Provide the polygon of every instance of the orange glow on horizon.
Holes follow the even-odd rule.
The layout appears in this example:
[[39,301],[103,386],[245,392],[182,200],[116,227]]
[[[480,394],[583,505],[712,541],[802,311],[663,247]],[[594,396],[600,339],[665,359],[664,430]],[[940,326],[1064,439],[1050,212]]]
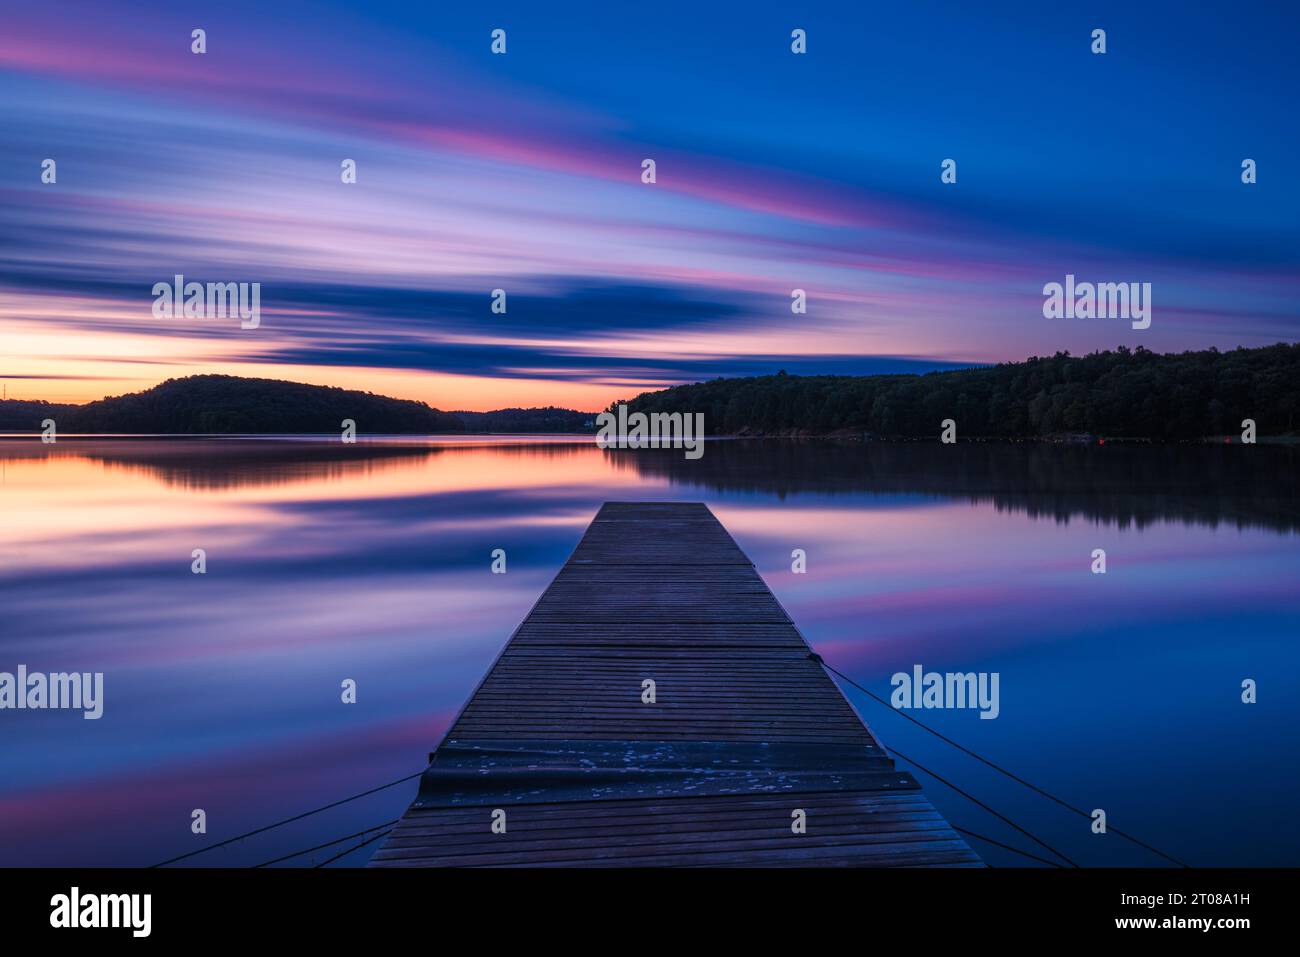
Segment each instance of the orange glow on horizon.
[[[102,368],[110,363],[95,360],[70,368],[63,366],[57,376],[79,375],[87,378],[44,378],[38,373],[17,373],[21,378],[0,377],[5,383],[7,398],[80,404],[111,396],[143,391],[171,378],[209,374],[275,379],[371,392],[395,398],[421,401],[443,411],[491,411],[511,407],[530,408],[552,406],[596,413],[617,400],[630,398],[642,392],[663,388],[662,383],[646,382],[627,386],[530,378],[499,378],[401,370],[346,367],[278,365],[259,363],[218,363],[202,365],[173,365],[161,370],[158,363],[112,363],[113,369]],[[139,374],[147,370],[153,375]]]
[[[595,413],[612,402],[663,387],[661,382],[610,379],[605,381],[523,376],[466,375],[418,370],[251,361],[249,355],[273,355],[274,340],[259,342],[255,336],[223,335],[215,330],[174,335],[138,331],[139,311],[124,310],[119,304],[65,297],[0,297],[0,327],[3,338],[0,372],[7,398],[80,404],[111,396],[143,391],[171,378],[208,374],[277,379],[363,391],[424,402],[443,411],[488,411],[511,407],[560,407]],[[60,322],[72,316],[102,324],[102,328],[75,328]]]

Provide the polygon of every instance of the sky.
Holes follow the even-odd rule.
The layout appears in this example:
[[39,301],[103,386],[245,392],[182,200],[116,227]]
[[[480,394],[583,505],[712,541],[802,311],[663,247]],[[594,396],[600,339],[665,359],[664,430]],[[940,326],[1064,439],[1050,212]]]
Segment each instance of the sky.
[[[147,388],[167,378],[213,371],[357,388],[459,409],[554,405],[593,410],[643,391],[725,375],[918,371],[1128,345],[1162,352],[1295,341],[1300,270],[1300,191],[1290,170],[1300,144],[1293,108],[1300,72],[1291,45],[1300,17],[1292,5],[1128,4],[572,3],[78,2],[0,3],[0,376],[9,397],[77,402]],[[1152,283],[1152,322],[1043,318],[1043,287],[1070,274],[1082,281]],[[228,319],[154,317],[152,286],[179,274],[191,281],[261,283],[261,321],[255,330]],[[1091,53],[1093,29],[1106,29],[1106,54]],[[207,53],[191,53],[193,29],[206,30]],[[1244,158],[1256,160],[1258,182],[1241,183]],[[806,30],[807,53],[791,52],[793,29]],[[793,289],[806,290],[807,313],[791,312]],[[506,290],[506,313],[492,313],[492,289]],[[342,160],[356,161],[357,182],[341,182]],[[943,160],[956,160],[957,182],[941,182]],[[42,183],[44,159],[56,159],[57,182]],[[506,54],[490,50],[496,28],[506,30]],[[642,183],[643,159],[656,161],[655,183]]]

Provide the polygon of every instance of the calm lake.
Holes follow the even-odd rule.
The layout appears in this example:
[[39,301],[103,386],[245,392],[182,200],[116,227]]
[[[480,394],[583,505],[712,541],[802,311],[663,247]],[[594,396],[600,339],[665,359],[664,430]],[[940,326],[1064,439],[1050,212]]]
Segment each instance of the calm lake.
[[[79,711],[0,711],[0,865],[147,865],[415,772],[605,500],[702,500],[716,513],[825,661],[887,699],[896,671],[998,672],[1000,716],[982,721],[976,709],[908,712],[1035,783],[1192,865],[1299,865],[1300,733],[1300,502],[1296,447],[887,443],[711,442],[697,462],[676,451],[599,451],[590,439],[496,438],[329,443],[317,440],[0,439],[0,670],[104,672],[103,718],[85,721]],[[1087,865],[1161,864],[1160,860],[1004,779],[856,691],[845,690],[875,734]],[[398,817],[415,794],[414,781],[191,860],[238,867],[267,861]],[[1023,837],[918,770],[927,795],[954,825],[1042,854]],[[972,847],[995,866],[1027,862],[974,839]],[[346,842],[291,861],[317,864],[356,842]],[[508,573],[491,574],[491,551],[506,550]],[[1258,682],[1258,704],[1242,704],[1242,680]],[[190,833],[193,809],[206,811],[207,835]],[[206,550],[207,574],[191,574],[192,551]],[[791,573],[791,550],[806,551],[807,573]],[[341,702],[343,679],[356,680],[357,703]],[[1096,548],[1106,550],[1107,574],[1091,573]],[[364,864],[375,844],[333,865]]]

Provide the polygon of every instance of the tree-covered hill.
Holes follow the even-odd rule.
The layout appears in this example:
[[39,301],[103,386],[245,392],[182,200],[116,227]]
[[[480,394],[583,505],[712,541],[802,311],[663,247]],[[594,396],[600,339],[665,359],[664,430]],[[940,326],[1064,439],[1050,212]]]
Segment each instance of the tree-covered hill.
[[45,417],[54,419],[59,433],[291,433],[340,432],[342,419],[354,419],[359,434],[416,434],[464,431],[460,419],[420,402],[390,398],[372,393],[276,380],[216,375],[200,375],[166,381],[142,392],[107,398],[82,405],[60,405],[12,400],[0,405],[0,429],[38,432]]
[[47,419],[53,419],[57,422],[70,410],[77,406],[34,400],[13,400],[0,401],[0,431],[11,431],[34,432],[40,431],[40,423]]
[[1255,349],[1213,350],[1165,355],[1124,348],[1074,358],[1067,353],[1012,363],[920,375],[836,376],[773,376],[716,380],[639,395],[627,403],[631,412],[703,412],[708,434],[826,434],[851,431],[873,433],[882,437],[937,436],[943,419],[954,419],[959,437],[1040,437],[1070,432],[1087,432],[1103,436],[1184,439],[1239,432],[1242,419],[1254,419],[1260,435],[1290,434],[1300,428],[1300,345],[1280,344]]
[[594,420],[596,413],[584,412],[554,407],[528,409],[510,408],[487,412],[467,412],[461,411],[450,413],[462,421],[467,431],[482,433],[577,433],[594,431]]

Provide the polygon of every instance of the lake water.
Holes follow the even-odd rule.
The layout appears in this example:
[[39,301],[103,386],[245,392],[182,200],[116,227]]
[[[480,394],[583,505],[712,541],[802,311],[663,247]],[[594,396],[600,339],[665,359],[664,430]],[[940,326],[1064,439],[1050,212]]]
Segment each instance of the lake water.
[[[0,711],[0,865],[146,865],[414,772],[605,500],[686,500],[707,502],[826,661],[886,698],[894,672],[924,669],[1000,674],[1000,717],[983,721],[973,709],[910,713],[1079,807],[1105,809],[1110,823],[1194,865],[1297,865],[1300,720],[1300,500],[1294,447],[1049,446],[1033,444],[711,442],[698,462],[673,451],[599,451],[589,439],[398,440],[347,445],[309,440],[61,440],[49,447],[31,439],[0,440],[0,670],[104,672],[104,717],[91,722],[70,711]],[[995,774],[851,689],[850,698],[885,745],[897,747],[1087,865],[1161,863]],[[398,817],[414,795],[413,782],[192,860],[215,865],[251,865]],[[919,771],[927,794],[952,823],[1031,851],[1033,844]],[[989,863],[1013,866],[1021,858],[973,840]],[[507,550],[508,574],[490,574],[492,549]],[[208,834],[191,834],[192,809],[206,810]],[[1241,703],[1241,682],[1258,681],[1258,704]],[[206,549],[207,574],[191,574],[193,549]],[[806,550],[807,574],[791,573],[792,549]],[[357,703],[341,703],[340,682],[357,681]],[[1090,572],[1095,548],[1107,551],[1107,574]],[[365,863],[373,844],[335,865]],[[324,861],[347,843],[296,860]]]

